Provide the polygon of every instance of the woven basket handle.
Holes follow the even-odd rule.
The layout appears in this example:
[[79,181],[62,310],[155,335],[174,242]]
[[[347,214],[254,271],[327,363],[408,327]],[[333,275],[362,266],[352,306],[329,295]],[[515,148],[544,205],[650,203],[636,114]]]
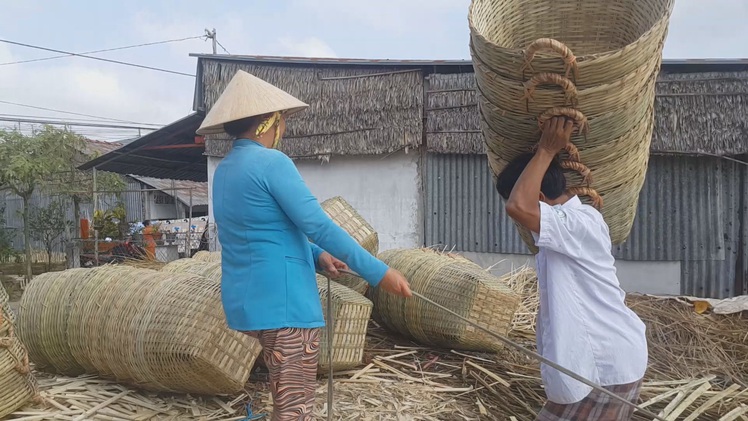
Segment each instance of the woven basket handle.
[[583,134],[587,134],[589,131],[589,123],[587,117],[580,111],[576,109],[567,107],[555,107],[546,111],[538,117],[538,123],[541,130],[546,121],[547,121],[554,117],[561,116],[566,117],[573,120],[578,133]]
[[578,93],[576,86],[571,80],[563,76],[553,73],[539,73],[531,78],[530,80],[524,83],[525,91],[525,95],[521,98],[528,101],[532,100],[533,95],[537,87],[543,85],[556,85],[560,87],[564,90],[567,101],[575,106]]
[[571,187],[567,189],[567,192],[574,195],[591,197],[590,198],[592,201],[592,205],[599,210],[603,205],[603,200],[601,196],[597,192],[594,188],[580,186],[578,187]]
[[536,53],[540,51],[549,51],[554,52],[560,55],[565,65],[565,77],[569,77],[571,73],[576,81],[578,70],[576,57],[573,53],[570,48],[563,43],[557,40],[549,38],[542,38],[533,42],[524,50],[525,56],[525,63],[520,71],[525,72],[523,71],[528,68],[534,73],[531,63],[535,57]]
[[583,182],[589,186],[592,181],[591,170],[585,165],[580,162],[571,160],[563,160],[560,165],[563,169],[570,170],[577,172],[582,176]]

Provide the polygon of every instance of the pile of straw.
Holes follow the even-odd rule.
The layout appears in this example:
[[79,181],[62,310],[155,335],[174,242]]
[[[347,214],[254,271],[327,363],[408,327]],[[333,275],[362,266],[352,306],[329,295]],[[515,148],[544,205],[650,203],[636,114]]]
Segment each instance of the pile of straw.
[[[575,1],[543,0],[473,0],[470,9],[471,53],[475,71],[482,129],[492,170],[496,175],[515,157],[532,149],[539,140],[538,126],[554,116],[565,116],[574,120],[577,130],[572,140],[575,146],[562,155],[571,193],[578,194],[588,203],[601,207],[615,244],[623,242],[629,235],[648,164],[649,150],[654,124],[655,83],[662,59],[662,52],[674,0]],[[534,250],[532,239],[527,230],[521,230],[525,242]]]
[[[331,286],[334,324],[333,331],[332,366],[336,370],[345,370],[359,365],[362,361],[368,324],[371,315],[373,304],[363,296],[344,286],[332,282]],[[205,277],[219,283],[221,276],[221,263],[201,262],[190,259],[180,259],[165,266],[161,271],[173,273],[188,273]],[[329,368],[328,331],[326,327],[321,333],[320,353],[319,366],[320,371],[325,371]],[[317,275],[317,285],[325,317],[327,317],[327,278]]]
[[[376,257],[379,250],[379,245],[378,234],[368,222],[346,201],[340,197],[334,197],[323,202],[321,205],[324,210],[333,221],[342,228],[367,251]],[[368,288],[369,284],[360,278],[348,275],[344,275],[334,280],[334,281],[351,289],[363,295]]]
[[38,397],[37,386],[35,379],[30,371],[29,360],[25,347],[15,335],[14,328],[15,317],[9,306],[9,297],[1,284],[0,287],[0,419]]
[[90,269],[76,269],[45,274],[33,279],[22,299],[17,331],[29,348],[32,361],[40,368],[64,374],[92,373],[153,390],[208,394],[234,393],[243,389],[260,349],[250,338],[227,328],[220,301],[220,287],[218,282],[194,275],[168,273],[122,266],[107,266]]
[[[441,253],[428,249],[394,250],[382,253],[379,257],[391,267],[400,271],[409,280],[411,289],[493,332],[504,335],[508,332],[521,298],[508,287],[506,283],[466,259]],[[375,307],[375,319],[389,329],[424,344],[476,351],[496,351],[502,347],[499,341],[448,313],[422,300],[406,299],[381,291],[377,288],[369,292]]]

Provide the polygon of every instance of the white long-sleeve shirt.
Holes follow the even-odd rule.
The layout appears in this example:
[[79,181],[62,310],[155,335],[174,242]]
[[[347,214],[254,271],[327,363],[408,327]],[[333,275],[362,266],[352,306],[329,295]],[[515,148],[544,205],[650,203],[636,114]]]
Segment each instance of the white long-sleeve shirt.
[[[636,314],[625,305],[625,295],[617,278],[608,227],[600,213],[593,207],[583,204],[575,195],[563,205],[553,206],[540,202],[541,219],[539,233],[533,233],[539,252],[536,258],[540,298],[540,307],[537,328],[537,342],[540,355],[602,386],[629,384],[644,377],[648,361],[645,326]],[[542,363],[541,374],[548,400],[560,404],[570,404],[580,401],[592,391],[590,387]]]

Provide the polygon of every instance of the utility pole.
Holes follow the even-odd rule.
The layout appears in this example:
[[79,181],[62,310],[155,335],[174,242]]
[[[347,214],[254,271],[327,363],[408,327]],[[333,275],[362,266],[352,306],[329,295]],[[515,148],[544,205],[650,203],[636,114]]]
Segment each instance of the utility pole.
[[212,41],[212,51],[214,55],[217,54],[217,43],[216,30],[214,27],[212,31],[205,29],[206,34],[206,38],[211,39]]

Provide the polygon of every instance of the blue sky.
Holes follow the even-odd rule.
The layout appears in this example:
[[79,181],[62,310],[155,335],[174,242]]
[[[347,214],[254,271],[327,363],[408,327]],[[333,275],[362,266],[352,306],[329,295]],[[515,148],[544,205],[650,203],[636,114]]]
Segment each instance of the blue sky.
[[[0,0],[0,38],[69,51],[78,52],[201,35],[205,28],[217,28],[219,41],[232,53],[275,55],[419,59],[468,59],[467,0],[304,0],[198,1],[194,0],[104,1]],[[190,113],[194,79],[77,58],[66,58],[34,63],[0,66],[0,100],[147,123],[168,123]],[[748,0],[677,0],[665,53],[666,58],[726,58],[748,57]],[[171,44],[98,54],[102,57],[193,73],[196,61],[187,54],[210,52],[210,44],[200,39]],[[0,43],[0,63],[44,57],[50,53]],[[88,136],[111,140],[132,136],[135,132],[122,130],[80,129]],[[64,117],[56,113],[0,104],[0,114],[15,114]]]

